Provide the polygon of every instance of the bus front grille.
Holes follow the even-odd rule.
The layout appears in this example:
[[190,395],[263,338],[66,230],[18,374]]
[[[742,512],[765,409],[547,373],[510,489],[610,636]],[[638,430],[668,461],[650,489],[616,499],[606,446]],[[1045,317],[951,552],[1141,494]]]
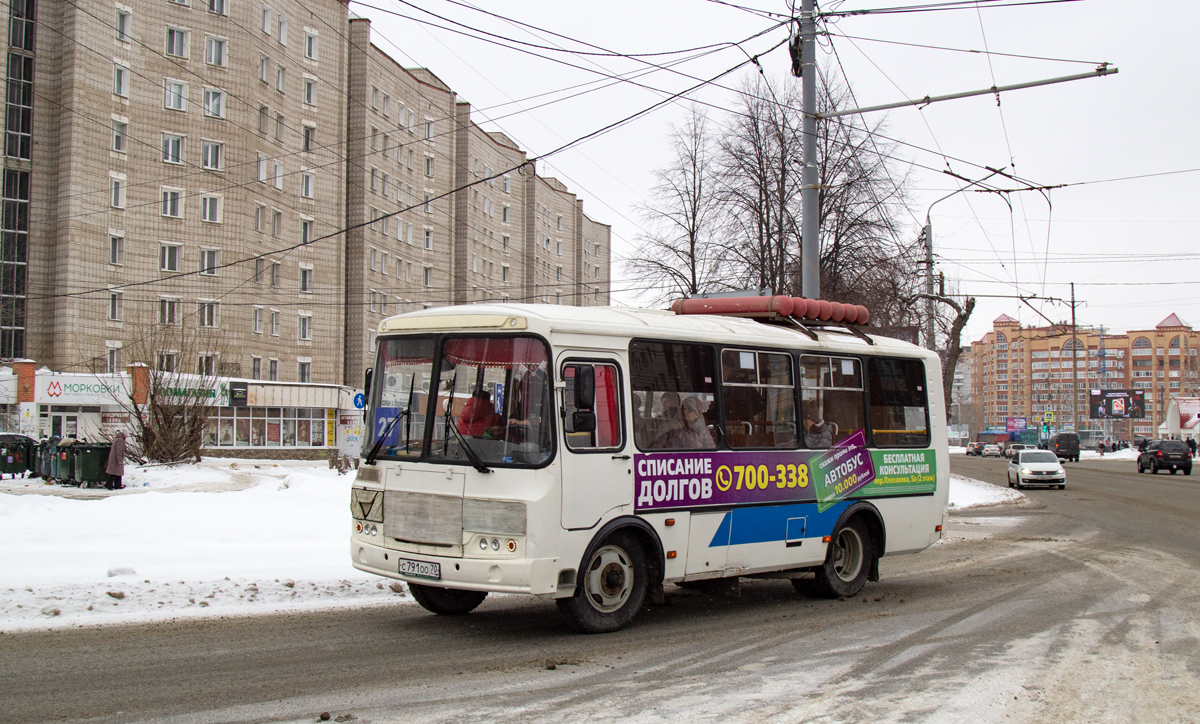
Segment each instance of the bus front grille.
[[462,545],[462,498],[438,495],[388,491],[384,497],[384,535],[388,537],[408,541],[441,545]]

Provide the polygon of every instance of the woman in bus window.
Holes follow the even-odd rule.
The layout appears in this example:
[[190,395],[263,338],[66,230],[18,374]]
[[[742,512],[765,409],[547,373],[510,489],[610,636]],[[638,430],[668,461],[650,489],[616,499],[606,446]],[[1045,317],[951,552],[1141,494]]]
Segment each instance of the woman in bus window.
[[485,389],[481,388],[476,390],[464,406],[462,412],[457,421],[457,431],[466,436],[480,437],[491,428],[502,425],[504,420],[494,411],[489,392]]
[[689,396],[683,400],[680,409],[683,424],[679,427],[668,430],[659,435],[650,446],[656,449],[715,449],[715,442],[706,424],[704,417],[704,404],[696,396]]

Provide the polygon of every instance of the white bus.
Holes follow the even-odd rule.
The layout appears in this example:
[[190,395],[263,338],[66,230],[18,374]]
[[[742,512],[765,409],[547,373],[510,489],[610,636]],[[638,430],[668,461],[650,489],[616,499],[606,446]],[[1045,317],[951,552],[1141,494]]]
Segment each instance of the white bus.
[[936,354],[904,342],[870,336],[869,329],[769,314],[770,320],[623,308],[508,304],[435,308],[392,317],[379,324],[377,360],[368,378],[368,432],[352,495],[351,562],[360,570],[406,581],[415,601],[436,614],[467,614],[491,592],[522,593],[554,599],[573,628],[604,633],[625,627],[646,602],[661,599],[664,583],[711,587],[735,585],[744,576],[789,579],[798,589],[829,597],[852,596],[878,577],[879,557],[922,551],[940,538],[948,492],[948,452],[940,366]]

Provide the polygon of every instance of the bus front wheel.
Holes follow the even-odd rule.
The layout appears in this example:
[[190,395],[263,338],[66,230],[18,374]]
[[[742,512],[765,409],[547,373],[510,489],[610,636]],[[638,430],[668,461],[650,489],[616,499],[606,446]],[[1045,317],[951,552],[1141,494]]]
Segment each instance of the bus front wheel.
[[605,633],[620,630],[631,622],[644,603],[647,589],[648,567],[641,547],[633,536],[620,531],[605,540],[588,558],[578,574],[575,596],[556,600],[558,608],[572,627],[584,633]]
[[870,533],[861,519],[853,518],[838,529],[831,538],[824,564],[814,569],[815,577],[811,584],[812,588],[817,595],[827,598],[837,598],[853,596],[860,592],[865,584],[872,565],[873,548]]
[[429,611],[439,615],[460,615],[468,613],[478,607],[487,596],[487,592],[471,591],[451,589],[408,583],[408,589],[414,600],[424,608]]

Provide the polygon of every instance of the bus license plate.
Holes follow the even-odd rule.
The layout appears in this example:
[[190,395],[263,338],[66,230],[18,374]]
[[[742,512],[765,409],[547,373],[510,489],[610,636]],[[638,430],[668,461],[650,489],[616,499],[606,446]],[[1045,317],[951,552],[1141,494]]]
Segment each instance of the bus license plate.
[[404,559],[399,559],[398,564],[398,573],[405,575],[429,579],[440,580],[440,563],[435,563]]

